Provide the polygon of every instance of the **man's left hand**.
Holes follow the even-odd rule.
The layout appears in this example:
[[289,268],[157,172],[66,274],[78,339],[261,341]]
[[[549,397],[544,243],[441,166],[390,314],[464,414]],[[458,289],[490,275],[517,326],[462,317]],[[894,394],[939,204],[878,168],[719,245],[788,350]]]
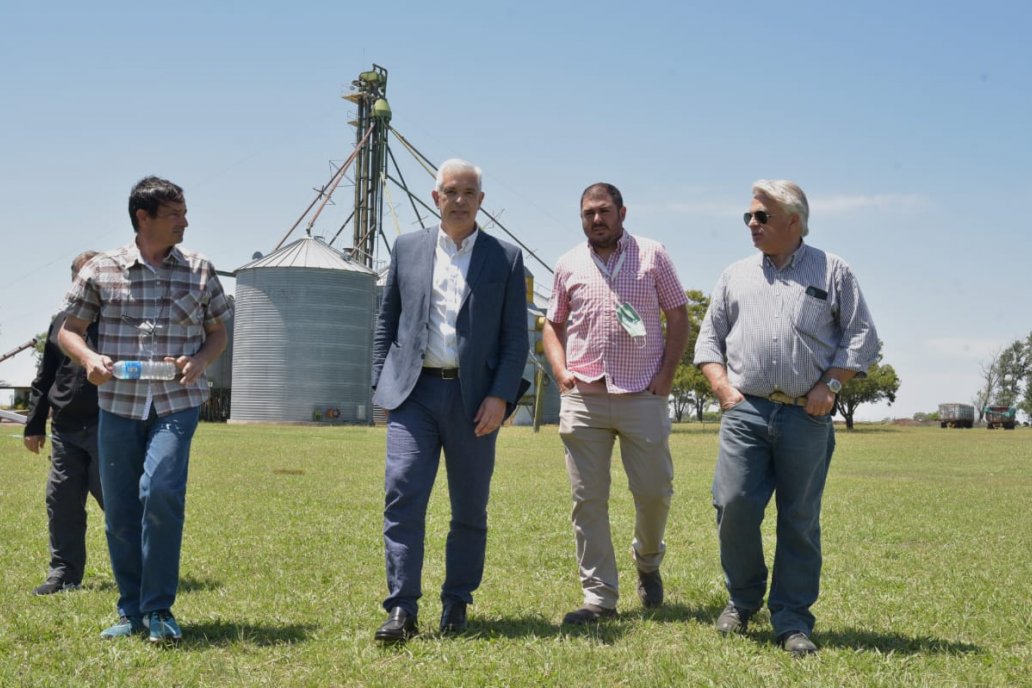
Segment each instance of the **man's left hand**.
[[669,396],[672,390],[673,382],[672,377],[668,379],[659,372],[652,380],[646,390],[654,395],[661,396]]
[[488,435],[498,430],[504,419],[505,415],[506,405],[504,399],[494,396],[487,396],[482,402],[474,419],[476,424],[474,432],[477,437]]
[[165,360],[174,362],[176,366],[181,372],[180,382],[185,385],[195,382],[204,372],[207,366],[201,359],[183,355],[176,358],[167,357]]
[[822,416],[829,415],[834,408],[836,400],[836,395],[822,382],[817,382],[814,386],[807,394],[807,403],[804,410],[810,415],[815,416]]

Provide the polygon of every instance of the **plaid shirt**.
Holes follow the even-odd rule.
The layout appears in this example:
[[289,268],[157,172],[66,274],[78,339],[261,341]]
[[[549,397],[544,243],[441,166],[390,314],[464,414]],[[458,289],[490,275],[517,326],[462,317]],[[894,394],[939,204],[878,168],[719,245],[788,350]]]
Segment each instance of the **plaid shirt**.
[[804,242],[780,271],[765,255],[758,254],[732,264],[723,272],[714,288],[709,308],[703,320],[695,350],[694,365],[712,362],[726,364],[729,383],[744,394],[765,397],[776,391],[795,397],[805,396],[827,369],[834,367],[853,370],[861,377],[877,358],[880,346],[874,324],[855,277],[846,263],[837,256],[809,246]]
[[[556,267],[547,318],[554,323],[567,323],[566,349],[567,367],[578,379],[588,382],[604,378],[610,393],[635,393],[644,391],[660,368],[665,345],[659,312],[685,306],[687,298],[666,250],[658,241],[633,236],[625,230],[605,265],[611,274],[620,266],[614,278],[607,277],[593,259],[594,253],[587,241],[575,247],[560,258]],[[615,309],[620,302],[634,306],[647,330],[643,347],[633,340],[616,318]]]
[[[158,269],[153,268],[144,261],[135,242],[114,250],[99,254],[83,267],[66,296],[65,313],[88,322],[97,320],[99,324],[97,352],[114,360],[151,360],[195,354],[205,342],[205,327],[230,318],[232,307],[225,295],[211,262],[199,254],[174,247]],[[152,406],[160,417],[199,406],[209,397],[208,380],[203,374],[193,384],[185,385],[178,381],[113,380],[98,387],[98,402],[103,410],[124,417],[143,420],[147,418]]]

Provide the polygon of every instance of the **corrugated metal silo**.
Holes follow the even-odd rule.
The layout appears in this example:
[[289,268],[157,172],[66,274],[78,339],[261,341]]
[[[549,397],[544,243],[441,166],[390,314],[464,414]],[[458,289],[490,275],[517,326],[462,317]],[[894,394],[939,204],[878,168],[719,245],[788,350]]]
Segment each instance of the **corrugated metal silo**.
[[267,422],[329,422],[370,423],[372,416],[370,380],[372,351],[372,333],[376,311],[376,273],[314,238],[305,237],[236,270],[236,298],[230,423]]

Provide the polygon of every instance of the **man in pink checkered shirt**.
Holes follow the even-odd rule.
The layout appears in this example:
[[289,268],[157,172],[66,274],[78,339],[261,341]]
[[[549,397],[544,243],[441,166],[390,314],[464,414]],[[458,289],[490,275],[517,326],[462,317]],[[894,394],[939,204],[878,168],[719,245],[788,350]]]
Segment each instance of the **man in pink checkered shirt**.
[[[672,493],[673,466],[668,443],[670,428],[668,398],[688,337],[687,299],[667,252],[658,242],[629,234],[622,225],[627,211],[617,187],[599,182],[588,187],[581,196],[581,219],[587,242],[579,244],[558,260],[543,336],[545,353],[561,392],[560,428],[574,503],[572,516],[584,606],[565,615],[563,624],[582,625],[615,616],[618,597],[618,574],[609,523],[608,505],[612,448],[619,436],[621,455],[636,508],[635,530],[631,548],[638,575],[638,595],[645,608],[661,605],[664,596],[659,568],[665,552],[663,537]],[[666,332],[662,326],[660,312],[666,316]]]

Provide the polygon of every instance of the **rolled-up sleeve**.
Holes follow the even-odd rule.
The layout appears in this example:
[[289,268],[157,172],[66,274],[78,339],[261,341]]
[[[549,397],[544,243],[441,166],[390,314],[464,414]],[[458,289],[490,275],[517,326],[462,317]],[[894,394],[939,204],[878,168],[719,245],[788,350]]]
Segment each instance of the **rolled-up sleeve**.
[[842,334],[831,366],[856,371],[859,376],[865,376],[866,372],[877,359],[880,348],[880,343],[874,323],[856,278],[847,266],[842,266],[838,273],[837,286],[839,297],[839,324]]
[[716,363],[725,364],[726,356],[726,340],[731,327],[730,319],[728,314],[726,296],[726,287],[728,275],[726,270],[720,277],[712,292],[710,304],[704,316],[696,343],[693,362],[695,366],[699,366],[705,363]]

